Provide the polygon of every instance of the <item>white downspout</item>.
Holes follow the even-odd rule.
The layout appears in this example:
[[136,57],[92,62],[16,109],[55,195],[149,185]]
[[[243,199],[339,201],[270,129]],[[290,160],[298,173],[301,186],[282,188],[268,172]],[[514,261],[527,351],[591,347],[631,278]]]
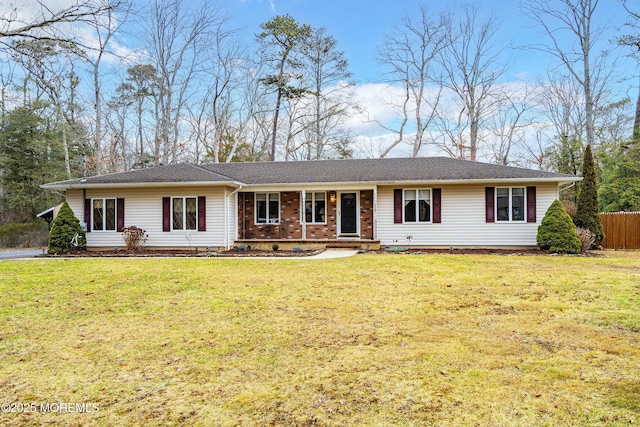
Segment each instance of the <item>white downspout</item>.
[[[229,238],[229,234],[231,230],[229,222],[229,199],[238,193],[243,187],[240,183],[238,188],[237,188],[228,195],[226,194],[227,190],[227,187],[225,187],[224,192],[225,192],[224,199],[225,200],[224,207],[225,215],[224,213],[225,223],[225,249],[229,251],[231,247],[231,243]],[[237,221],[235,221],[235,226],[237,226]],[[235,203],[236,208],[237,210],[237,203]]]

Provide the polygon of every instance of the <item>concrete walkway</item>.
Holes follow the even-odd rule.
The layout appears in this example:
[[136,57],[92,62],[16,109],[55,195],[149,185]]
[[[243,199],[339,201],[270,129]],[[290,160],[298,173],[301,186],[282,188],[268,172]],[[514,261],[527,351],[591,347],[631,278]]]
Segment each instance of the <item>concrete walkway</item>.
[[0,261],[4,260],[17,259],[28,258],[32,258],[43,254],[42,249],[37,249],[33,250],[20,250],[0,252]]
[[302,259],[325,259],[344,258],[353,256],[357,254],[359,250],[348,250],[328,249],[318,254],[307,257],[299,257]]
[[235,257],[214,257],[212,258],[224,259],[247,260],[296,260],[298,261],[311,260],[334,259],[350,257],[357,254],[359,250],[328,249],[318,254],[306,256],[249,256],[245,257],[241,256]]

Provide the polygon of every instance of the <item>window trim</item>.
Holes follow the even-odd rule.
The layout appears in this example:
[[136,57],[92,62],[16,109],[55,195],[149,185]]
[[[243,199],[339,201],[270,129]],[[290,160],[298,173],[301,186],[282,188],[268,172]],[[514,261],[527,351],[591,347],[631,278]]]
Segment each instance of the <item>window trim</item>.
[[[272,225],[281,223],[281,192],[256,192],[254,195],[254,225]],[[266,199],[266,215],[265,222],[259,222],[258,213],[258,195],[265,195]],[[270,195],[274,194],[278,196],[277,203],[278,201],[278,214],[277,218],[270,218],[269,204],[270,200]]]
[[[90,198],[90,219],[91,231],[107,233],[114,232],[118,232],[118,199],[114,197],[101,197],[96,198]],[[102,211],[103,211],[102,226],[99,230],[95,228],[94,217],[94,201],[96,201],[99,200],[103,202]],[[114,229],[107,229],[107,219],[106,210],[107,200],[114,200]]]
[[[170,231],[193,232],[198,232],[198,221],[200,213],[199,210],[198,196],[170,196],[170,210],[169,214],[170,226]],[[186,200],[189,199],[195,199],[196,216],[195,217],[195,228],[191,229],[186,228],[187,220],[186,222],[187,217]],[[183,207],[182,220],[183,228],[174,228],[174,199],[183,199]]]
[[[327,191],[305,191],[304,205],[302,211],[305,224],[316,225],[327,225]],[[320,201],[314,196],[318,193],[323,193],[324,197],[321,201],[324,201],[324,207],[325,211],[324,216],[324,221],[316,221],[316,201]],[[311,201],[312,205],[312,221],[306,221],[306,203]]]
[[[528,207],[527,202],[527,186],[513,186],[511,187],[495,187],[494,202],[494,213],[495,223],[527,223],[527,211]],[[500,189],[508,189],[509,193],[508,199],[509,203],[508,209],[509,219],[507,220],[503,220],[499,219],[498,212],[498,193]],[[523,219],[519,220],[513,220],[513,189],[523,189],[523,203],[522,207],[523,213]]]
[[[402,224],[414,225],[423,224],[433,224],[433,213],[434,209],[433,202],[433,188],[427,188],[419,187],[413,188],[402,188],[402,199],[401,203],[402,215]],[[405,217],[405,191],[416,191],[416,221],[407,221]],[[419,191],[429,191],[429,221],[419,221]]]

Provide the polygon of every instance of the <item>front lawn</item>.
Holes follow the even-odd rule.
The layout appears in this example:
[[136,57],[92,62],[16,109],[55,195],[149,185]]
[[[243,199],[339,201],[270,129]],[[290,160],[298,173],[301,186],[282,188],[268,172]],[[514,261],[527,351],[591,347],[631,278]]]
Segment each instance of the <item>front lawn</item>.
[[640,253],[606,252],[606,257],[587,258],[575,257],[472,255],[368,255],[332,260],[160,259],[53,259],[0,262],[0,424],[13,426],[49,424],[64,425],[342,426],[493,425],[627,425],[640,419]]

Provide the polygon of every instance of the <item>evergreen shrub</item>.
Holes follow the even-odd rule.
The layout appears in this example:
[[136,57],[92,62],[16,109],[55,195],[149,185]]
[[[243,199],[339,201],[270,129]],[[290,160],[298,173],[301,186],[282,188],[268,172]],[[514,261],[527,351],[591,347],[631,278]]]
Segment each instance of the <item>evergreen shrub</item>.
[[64,254],[72,251],[86,248],[86,233],[82,228],[79,221],[76,217],[66,201],[65,201],[61,207],[58,214],[52,223],[49,239],[48,254]]
[[576,234],[576,228],[570,217],[566,212],[559,201],[555,200],[545,214],[538,229],[537,238],[537,242],[540,248],[555,253],[560,253],[577,254],[581,252],[581,243]]

